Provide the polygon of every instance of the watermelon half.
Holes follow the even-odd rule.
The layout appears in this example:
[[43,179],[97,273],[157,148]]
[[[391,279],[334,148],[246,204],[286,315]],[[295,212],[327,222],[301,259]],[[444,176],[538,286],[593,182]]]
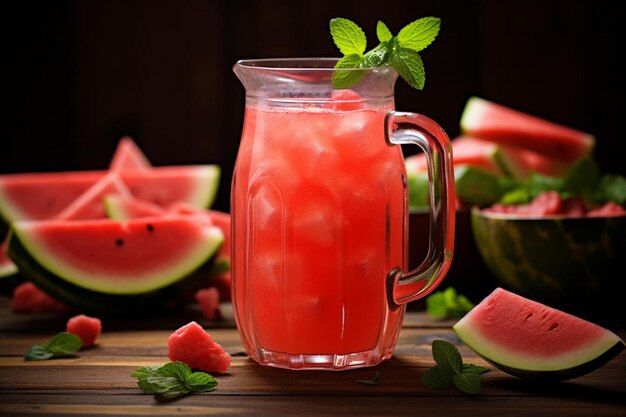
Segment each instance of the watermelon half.
[[471,97],[467,103],[461,118],[461,131],[466,135],[506,145],[533,151],[544,155],[548,155],[564,163],[569,163],[583,157],[590,156],[596,143],[593,135],[583,132],[536,117],[478,97]]
[[498,368],[510,374],[523,378],[557,380],[565,380],[581,376],[598,368],[613,358],[624,349],[624,342],[614,333],[588,321],[512,293],[501,288],[497,288],[458,322],[452,328],[464,343]]
[[209,222],[203,222],[197,217],[172,215],[160,218],[144,218],[121,222],[110,220],[58,221],[31,221],[13,223],[8,252],[23,275],[54,297],[70,305],[84,310],[114,313],[139,310],[174,298],[176,288],[195,272],[211,262],[224,239],[223,232]]

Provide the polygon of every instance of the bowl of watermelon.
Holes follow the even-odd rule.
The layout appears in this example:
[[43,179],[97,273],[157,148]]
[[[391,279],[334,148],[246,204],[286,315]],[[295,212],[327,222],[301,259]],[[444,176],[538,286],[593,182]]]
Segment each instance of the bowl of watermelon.
[[[497,284],[545,302],[576,303],[592,294],[598,298],[606,288],[614,288],[625,265],[620,256],[625,250],[626,220],[622,209],[626,203],[626,178],[618,175],[602,175],[592,155],[596,143],[593,135],[478,97],[470,97],[460,118],[461,134],[450,141],[453,156],[457,209],[454,257],[446,282],[462,289],[463,294],[475,293],[481,298]],[[411,237],[410,260],[420,259],[425,249],[415,243],[428,229],[428,166],[423,153],[405,158],[409,189],[409,203],[413,210],[410,221]]]
[[482,259],[502,286],[527,297],[577,310],[588,310],[597,313],[610,309],[614,304],[606,301],[620,295],[626,262],[624,251],[626,247],[626,209],[621,205],[611,201],[594,205],[578,197],[564,197],[556,191],[543,191],[527,203],[507,204],[497,204],[484,208],[475,207],[471,214],[471,225],[475,242]]

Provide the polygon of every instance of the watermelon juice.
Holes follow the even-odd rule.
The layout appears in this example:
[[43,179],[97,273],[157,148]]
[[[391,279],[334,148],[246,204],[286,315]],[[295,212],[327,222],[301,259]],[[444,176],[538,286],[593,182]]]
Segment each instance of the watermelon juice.
[[401,147],[386,145],[383,132],[385,116],[393,106],[393,99],[365,101],[286,103],[278,107],[248,98],[244,126],[233,180],[231,213],[233,217],[233,303],[238,326],[247,352],[260,363],[285,363],[287,367],[307,367],[307,363],[329,362],[339,368],[344,357],[351,363],[371,363],[391,356],[405,308],[390,309],[387,302],[386,277],[394,267],[406,269],[407,201],[406,175]]

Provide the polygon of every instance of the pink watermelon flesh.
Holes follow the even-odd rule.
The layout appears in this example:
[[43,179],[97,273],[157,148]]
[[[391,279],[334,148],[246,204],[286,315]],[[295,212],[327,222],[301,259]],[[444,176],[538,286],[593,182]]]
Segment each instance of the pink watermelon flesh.
[[479,354],[501,369],[521,377],[560,379],[567,379],[579,376],[596,368],[612,358],[624,348],[624,344],[619,337],[612,332],[588,321],[514,294],[501,288],[498,288],[487,297],[456,324],[452,327],[463,342]]
[[[498,146],[494,143],[466,136],[461,136],[451,140],[453,159],[454,165],[468,165],[479,168],[491,173],[496,174],[500,174],[500,169],[495,159],[495,155],[498,150]],[[427,162],[425,154],[421,153],[406,158],[405,163],[408,172],[427,172]]]
[[129,170],[146,170],[151,168],[151,165],[148,159],[145,155],[131,138],[127,136],[123,136],[120,140],[109,166],[109,170],[113,172],[117,172]]
[[189,216],[173,215],[161,218],[146,218],[123,222],[107,220],[15,222],[13,238],[18,239],[32,258],[47,270],[73,284],[86,289],[111,294],[124,294],[143,293],[166,286],[179,280],[200,266],[216,253],[223,240],[222,232],[207,221]]
[[102,328],[101,319],[80,314],[69,319],[66,325],[66,331],[79,337],[83,343],[83,347],[93,346],[101,333]]
[[106,195],[114,194],[126,197],[130,197],[130,192],[116,173],[110,173],[99,180],[54,218],[58,220],[74,220],[97,219],[102,219],[107,217],[102,201]]
[[[57,215],[98,181],[108,173],[105,171],[88,171],[84,172],[49,173],[41,174],[9,174],[0,176],[0,215],[9,222],[24,220],[36,220],[49,219]],[[126,171],[118,174],[133,196],[148,202],[166,207],[172,204],[182,201],[199,208],[207,207],[212,203],[218,186],[220,170],[214,165],[158,167],[145,171]]]
[[192,368],[211,373],[226,373],[230,367],[231,361],[231,356],[217,343],[212,338],[200,325],[193,321],[181,327],[169,336],[168,341],[168,356],[171,361],[180,361],[185,363]]
[[197,290],[194,297],[199,305],[204,316],[207,320],[212,321],[220,318],[221,316],[219,308],[220,295],[217,288],[211,287],[213,288],[205,288]]
[[564,163],[569,163],[583,157],[591,155],[596,139],[590,134],[561,125],[477,97],[473,97],[468,100],[461,119],[461,129],[463,134],[506,145],[529,150],[552,157]]
[[14,290],[11,302],[11,309],[13,312],[26,313],[59,312],[65,312],[69,310],[67,306],[59,301],[51,297],[30,282],[24,282],[16,287]]

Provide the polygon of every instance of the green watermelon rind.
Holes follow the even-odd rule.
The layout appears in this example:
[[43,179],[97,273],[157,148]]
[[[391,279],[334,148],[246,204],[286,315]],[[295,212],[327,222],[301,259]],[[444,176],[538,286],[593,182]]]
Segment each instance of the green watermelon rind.
[[[124,285],[120,285],[120,280],[116,278],[115,285],[111,285],[110,281],[106,275],[97,277],[92,273],[86,274],[82,271],[68,267],[52,253],[39,243],[34,233],[28,233],[28,222],[16,222],[13,226],[13,231],[8,250],[9,255],[18,266],[25,276],[30,277],[25,271],[36,269],[47,272],[35,274],[39,277],[47,276],[50,281],[61,280],[75,287],[100,293],[114,295],[137,295],[161,289],[181,280],[206,262],[215,255],[223,242],[224,238],[223,234],[219,228],[211,226],[206,229],[206,239],[196,246],[194,251],[190,252],[185,258],[166,270],[153,271],[140,279],[134,274]],[[29,269],[29,264],[37,266]]]
[[471,221],[473,237],[481,257],[496,278],[508,288],[522,295],[548,302],[558,302],[564,304],[574,304],[583,299],[589,300],[596,296],[601,296],[611,285],[623,279],[623,272],[626,268],[626,258],[618,250],[626,246],[626,216],[587,218],[554,217],[550,218],[524,218],[485,213],[478,208],[473,208],[471,215]]
[[198,180],[199,182],[196,187],[197,193],[189,202],[192,206],[200,208],[207,208],[211,207],[217,195],[221,173],[221,168],[217,165],[207,165],[199,169]]

